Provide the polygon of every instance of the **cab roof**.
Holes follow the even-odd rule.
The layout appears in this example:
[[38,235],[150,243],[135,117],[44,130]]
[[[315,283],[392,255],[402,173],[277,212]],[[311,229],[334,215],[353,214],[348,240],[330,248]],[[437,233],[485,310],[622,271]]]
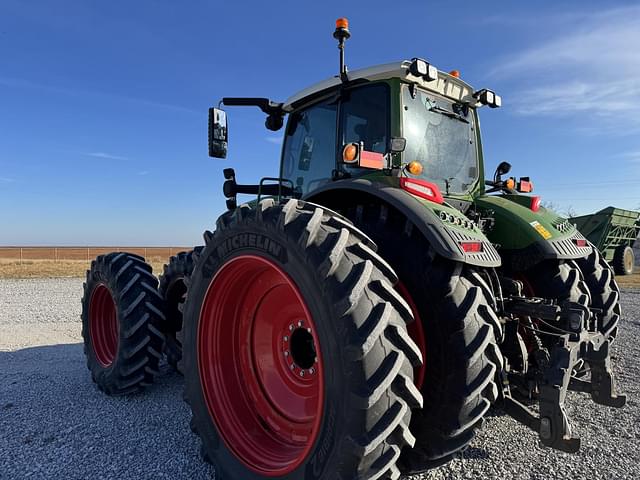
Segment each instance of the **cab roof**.
[[[472,95],[474,91],[470,85],[458,78],[452,76],[446,72],[438,71],[438,79],[429,82],[421,77],[413,76],[409,70],[412,61],[405,60],[373,66],[348,72],[347,75],[348,81],[363,80],[371,81],[387,79],[398,78],[408,83],[413,83],[423,88],[452,99],[452,100],[466,102],[475,105],[476,100]],[[304,89],[290,97],[283,103],[283,109],[288,113],[304,103],[306,98],[315,96],[323,91],[328,90],[343,83],[339,76],[334,76]]]

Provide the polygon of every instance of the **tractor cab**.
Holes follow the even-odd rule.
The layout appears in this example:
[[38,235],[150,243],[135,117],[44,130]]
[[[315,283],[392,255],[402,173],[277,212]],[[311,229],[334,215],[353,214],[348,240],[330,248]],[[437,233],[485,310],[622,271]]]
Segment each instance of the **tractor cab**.
[[[279,130],[287,115],[279,178],[281,184],[294,196],[302,198],[329,183],[345,179],[365,177],[400,186],[419,196],[432,200],[444,196],[470,200],[484,192],[482,153],[477,109],[485,105],[494,108],[502,106],[502,98],[488,89],[475,90],[461,79],[458,70],[446,74],[421,58],[375,66],[351,72],[347,71],[342,53],[339,75],[316,84],[279,103],[262,98],[222,98],[222,105],[251,105],[260,107],[267,115],[266,128]],[[222,110],[210,109],[210,156],[222,157],[226,156],[226,116]],[[335,36],[340,40],[341,27],[337,27]],[[258,193],[253,189],[244,188],[245,193]],[[343,38],[339,46],[343,54]]]
[[[297,191],[304,195],[325,183],[346,178],[387,176],[408,178],[419,184],[424,182],[434,186],[445,195],[471,196],[481,188],[481,150],[476,108],[482,105],[475,97],[471,88],[455,76],[438,71],[421,58],[359,70],[348,74],[349,82],[336,79],[321,83],[285,101],[284,108],[291,111],[287,125],[281,165],[281,177],[293,180]],[[419,76],[420,64],[427,65],[423,69],[431,72],[432,77]]]

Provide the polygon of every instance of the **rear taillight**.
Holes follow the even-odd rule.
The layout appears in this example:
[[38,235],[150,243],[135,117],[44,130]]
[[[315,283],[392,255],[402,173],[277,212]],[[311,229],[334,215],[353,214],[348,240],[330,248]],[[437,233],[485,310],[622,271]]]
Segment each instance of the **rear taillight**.
[[412,194],[439,204],[442,204],[444,201],[443,197],[437,185],[426,181],[402,177],[400,179],[400,187]]
[[541,197],[539,196],[531,196],[530,199],[531,197],[530,209],[534,212],[535,212],[539,211],[541,204]]
[[482,242],[460,242],[460,245],[463,251],[467,253],[478,253],[483,251],[483,247]]
[[587,245],[587,241],[586,239],[582,239],[578,238],[573,240],[577,247],[586,247]]

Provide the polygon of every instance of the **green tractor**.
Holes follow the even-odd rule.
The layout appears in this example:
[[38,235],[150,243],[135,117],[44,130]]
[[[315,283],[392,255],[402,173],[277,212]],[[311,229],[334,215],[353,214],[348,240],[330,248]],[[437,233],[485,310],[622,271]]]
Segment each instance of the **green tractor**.
[[[99,388],[110,394],[125,394],[142,389],[152,381],[163,352],[184,373],[187,400],[193,413],[191,427],[202,439],[202,453],[224,479],[393,479],[441,465],[468,446],[492,404],[535,431],[543,445],[567,452],[577,452],[581,441],[572,434],[564,406],[567,390],[586,392],[598,404],[622,408],[626,398],[616,393],[609,352],[620,319],[619,292],[609,265],[571,223],[541,206],[528,178],[505,178],[511,167],[502,162],[491,180],[485,180],[478,111],[501,106],[501,98],[489,89],[475,90],[454,72],[445,73],[419,58],[348,72],[344,64],[344,44],[350,35],[346,19],[338,19],[334,35],[340,48],[340,73],[279,103],[262,98],[222,98],[224,106],[258,106],[266,115],[266,128],[285,131],[279,175],[254,185],[238,185],[233,168],[224,171],[228,211],[218,218],[214,232],[204,232],[204,245],[171,259],[158,283],[144,259],[122,252],[98,257],[88,273],[83,302],[83,330],[89,367]],[[209,155],[225,158],[228,135],[225,111],[209,109]],[[255,199],[239,205],[237,195],[252,195]]]

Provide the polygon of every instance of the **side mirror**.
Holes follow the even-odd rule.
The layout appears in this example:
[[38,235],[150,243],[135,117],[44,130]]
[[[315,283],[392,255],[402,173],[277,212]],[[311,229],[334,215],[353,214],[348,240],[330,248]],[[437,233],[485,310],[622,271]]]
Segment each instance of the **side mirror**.
[[511,168],[511,164],[507,162],[501,162],[497,167],[494,176],[494,181],[498,181],[502,175],[505,175],[510,172]]
[[217,108],[209,108],[208,131],[208,148],[210,157],[221,158],[226,158],[228,141],[228,134],[226,112]]

